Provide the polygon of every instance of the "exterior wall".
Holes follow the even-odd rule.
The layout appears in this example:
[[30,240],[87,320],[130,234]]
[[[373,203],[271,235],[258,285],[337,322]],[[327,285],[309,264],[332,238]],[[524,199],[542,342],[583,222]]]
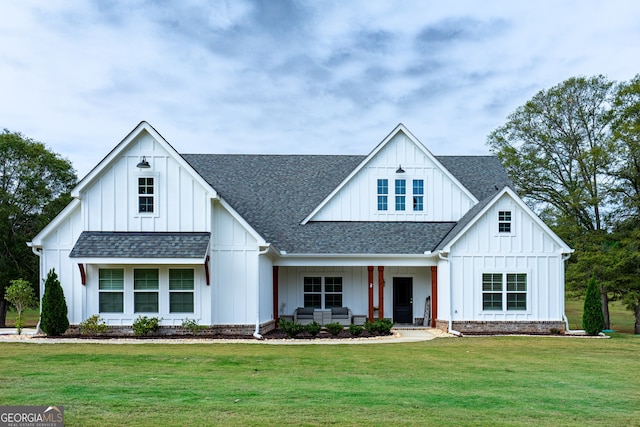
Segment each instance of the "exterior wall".
[[266,322],[275,318],[275,314],[273,308],[273,261],[268,255],[264,254],[259,256],[259,316],[260,322]]
[[86,289],[82,285],[78,266],[70,260],[68,256],[82,230],[81,209],[79,205],[70,215],[61,222],[57,228],[47,235],[43,242],[43,247],[40,259],[40,298],[44,293],[44,283],[50,270],[54,268],[63,290],[68,309],[69,323],[78,323],[84,319],[83,303],[86,297]]
[[[83,225],[85,230],[98,231],[209,231],[209,207],[207,191],[165,149],[146,132],[142,132],[122,155],[81,193],[83,212]],[[154,177],[156,213],[138,213],[138,177]],[[144,155],[152,167],[148,169],[140,169],[135,166]]]
[[[401,131],[392,140],[388,142],[366,166],[319,212],[314,216],[313,221],[458,221],[473,205],[472,199],[459,188],[421,148]],[[415,212],[411,209],[412,179],[424,179],[424,210]],[[405,179],[407,184],[406,211],[395,212],[394,181],[397,178]],[[377,211],[377,179],[389,179],[388,211]],[[399,164],[405,170],[405,174],[395,174]]]
[[[368,315],[368,270],[366,266],[354,267],[332,266],[324,267],[279,267],[279,316],[286,315],[293,315],[295,309],[304,305],[303,281],[305,276],[341,276],[343,280],[343,305],[349,307],[354,315]],[[423,318],[425,301],[431,294],[431,278],[430,267],[385,267],[384,274],[384,317],[393,318],[393,277],[413,277],[413,318]],[[374,295],[374,306],[378,306],[379,297],[378,292],[378,275],[377,266],[375,266],[373,283]]]
[[[520,322],[543,321],[562,321],[564,309],[564,263],[562,259],[561,250],[544,230],[525,212],[520,209],[509,196],[505,195],[501,200],[480,219],[453,247],[449,255],[451,282],[453,321],[495,321]],[[482,310],[482,273],[526,273],[528,279],[526,310],[507,310],[504,306],[502,311]],[[498,211],[510,209],[513,216],[512,227],[513,233],[502,235],[497,232]],[[448,319],[448,312],[444,311],[438,316],[442,319]]]
[[220,204],[214,201],[213,206],[212,230],[211,267],[211,324],[240,325],[255,324],[258,316],[258,298],[259,260],[257,240]]

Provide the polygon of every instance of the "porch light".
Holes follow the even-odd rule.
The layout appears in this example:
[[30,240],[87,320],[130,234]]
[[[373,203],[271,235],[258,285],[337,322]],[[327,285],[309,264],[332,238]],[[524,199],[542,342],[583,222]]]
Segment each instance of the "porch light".
[[146,159],[146,156],[143,156],[142,159],[137,165],[138,168],[143,168],[145,169],[150,168],[150,164],[149,163]]
[[396,171],[396,173],[405,173],[405,170],[401,168],[403,167],[400,164],[398,168]]

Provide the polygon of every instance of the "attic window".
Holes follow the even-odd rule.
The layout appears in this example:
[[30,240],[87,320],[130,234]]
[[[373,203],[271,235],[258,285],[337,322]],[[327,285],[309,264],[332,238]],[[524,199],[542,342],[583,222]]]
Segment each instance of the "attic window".
[[138,177],[138,213],[154,213],[154,177]]
[[386,211],[388,208],[388,179],[377,179],[377,207],[379,211]]
[[512,215],[511,211],[498,211],[498,233],[512,233]]
[[406,180],[402,179],[396,179],[395,182],[395,211],[404,211],[406,204]]

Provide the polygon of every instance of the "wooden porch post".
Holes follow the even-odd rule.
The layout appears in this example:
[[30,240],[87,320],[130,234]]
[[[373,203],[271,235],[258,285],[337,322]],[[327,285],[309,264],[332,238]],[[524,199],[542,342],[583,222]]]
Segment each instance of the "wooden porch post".
[[437,295],[437,266],[431,266],[431,302],[432,306],[431,311],[431,327],[436,327],[437,309],[438,305],[437,304],[438,300]]
[[368,266],[368,319],[371,324],[373,320],[374,313],[373,296],[374,295],[373,290],[373,285],[374,277],[373,279],[374,266]]
[[279,276],[279,267],[274,265],[272,269],[273,279],[272,278],[273,286],[273,316],[276,323],[276,327],[277,329],[279,318],[279,302],[278,298]]
[[383,320],[384,316],[384,266],[378,266],[378,281],[379,309],[378,318]]

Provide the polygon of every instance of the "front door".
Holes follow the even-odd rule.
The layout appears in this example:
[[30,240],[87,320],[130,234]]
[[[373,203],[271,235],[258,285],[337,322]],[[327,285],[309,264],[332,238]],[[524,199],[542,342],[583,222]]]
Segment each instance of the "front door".
[[413,289],[412,283],[413,281],[411,277],[393,277],[393,321],[396,323],[413,323],[413,297],[412,293]]

